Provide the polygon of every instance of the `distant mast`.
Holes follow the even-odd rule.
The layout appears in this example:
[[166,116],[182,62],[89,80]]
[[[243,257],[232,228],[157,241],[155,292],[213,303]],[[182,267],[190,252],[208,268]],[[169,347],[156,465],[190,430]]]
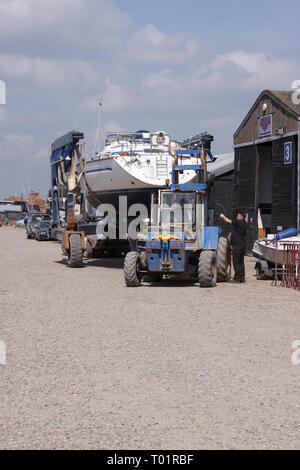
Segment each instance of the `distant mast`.
[[94,156],[101,151],[100,145],[101,137],[101,111],[102,103],[103,102],[99,101],[99,107],[98,120],[98,124],[96,132],[95,142],[94,145],[93,156]]

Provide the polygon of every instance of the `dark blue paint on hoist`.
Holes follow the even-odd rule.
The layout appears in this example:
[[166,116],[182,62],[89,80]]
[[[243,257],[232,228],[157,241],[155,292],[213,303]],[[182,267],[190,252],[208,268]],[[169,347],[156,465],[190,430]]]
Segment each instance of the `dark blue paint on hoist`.
[[[69,172],[71,167],[72,161],[74,157],[74,150],[80,139],[84,139],[84,133],[73,131],[70,132],[55,140],[52,145],[52,152],[50,157],[51,173],[51,187],[52,209],[53,225],[58,225],[60,220],[59,213],[59,187],[60,185],[58,175],[58,166],[61,165],[62,172],[65,174]],[[67,196],[67,206],[71,211],[74,207],[74,197],[72,192],[68,191]]]

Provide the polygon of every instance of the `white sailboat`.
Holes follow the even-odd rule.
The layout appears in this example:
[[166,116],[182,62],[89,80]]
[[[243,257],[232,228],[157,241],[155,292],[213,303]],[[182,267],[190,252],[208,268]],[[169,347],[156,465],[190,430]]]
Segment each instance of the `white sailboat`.
[[[97,153],[91,158],[85,160],[84,178],[80,177],[80,183],[91,204],[96,207],[97,201],[115,203],[112,199],[120,195],[127,195],[132,201],[145,203],[146,194],[154,190],[166,186],[170,181],[176,150],[179,146],[179,142],[171,140],[169,135],[163,131],[159,131],[152,133],[143,130],[135,133],[114,133],[107,136],[103,151]],[[180,159],[180,164],[195,164],[200,163],[200,156],[182,155]],[[180,183],[189,183],[197,174],[192,170],[187,170],[180,178]]]

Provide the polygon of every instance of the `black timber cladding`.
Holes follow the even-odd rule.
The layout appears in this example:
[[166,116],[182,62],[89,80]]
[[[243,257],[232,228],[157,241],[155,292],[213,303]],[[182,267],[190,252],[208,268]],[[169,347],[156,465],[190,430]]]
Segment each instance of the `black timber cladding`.
[[234,178],[233,187],[233,216],[236,216],[238,210],[246,210],[248,216],[248,220],[250,224],[250,229],[248,235],[248,248],[251,249],[252,247],[254,235],[253,234],[253,227],[255,227],[257,223],[256,204],[256,182],[257,154],[255,145],[251,145],[246,147],[235,149],[235,156]]
[[[275,233],[278,231],[277,227],[282,226],[284,229],[296,226],[297,224],[297,172],[297,136],[293,136],[273,141],[272,154],[273,179],[272,184],[272,232]],[[285,165],[283,156],[284,150],[284,143],[292,141],[293,160],[291,164]]]
[[[238,208],[244,208],[248,213],[249,219],[253,226],[252,240],[249,240],[249,248],[257,236],[258,222],[260,162],[268,150],[263,146],[267,145],[271,154],[271,166],[270,171],[272,175],[271,182],[272,189],[271,214],[271,233],[275,233],[281,229],[285,229],[297,225],[298,159],[298,116],[300,116],[300,105],[292,104],[292,92],[276,90],[264,90],[259,96],[234,135],[235,153],[234,181],[233,190],[233,210],[234,216]],[[265,114],[272,114],[272,133],[264,138],[259,136],[259,118]],[[292,142],[292,163],[284,164],[284,142]],[[267,108],[264,111],[263,104]]]
[[216,223],[221,229],[221,234],[226,237],[232,231],[232,227],[228,224],[223,221],[219,216],[223,212],[227,217],[232,218],[232,212],[233,206],[232,202],[233,194],[233,170],[224,174],[220,175],[216,177],[215,193],[216,211]]

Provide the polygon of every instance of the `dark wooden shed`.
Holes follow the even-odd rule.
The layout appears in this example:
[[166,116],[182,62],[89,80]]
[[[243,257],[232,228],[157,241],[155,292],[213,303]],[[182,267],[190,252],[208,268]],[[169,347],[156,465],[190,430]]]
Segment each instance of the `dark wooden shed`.
[[219,216],[223,212],[227,217],[232,218],[233,183],[234,169],[234,152],[228,152],[221,154],[215,155],[216,161],[208,164],[208,171],[216,176],[215,191],[215,205],[216,215],[215,224],[221,228],[221,232],[223,236],[228,236],[232,229],[232,226],[224,222]]
[[299,226],[299,163],[300,103],[297,104],[297,96],[291,91],[265,90],[259,96],[251,108],[234,135],[234,174],[233,197],[233,213],[242,208],[246,210],[252,227],[251,236],[249,240],[249,249],[254,239],[292,227]]

